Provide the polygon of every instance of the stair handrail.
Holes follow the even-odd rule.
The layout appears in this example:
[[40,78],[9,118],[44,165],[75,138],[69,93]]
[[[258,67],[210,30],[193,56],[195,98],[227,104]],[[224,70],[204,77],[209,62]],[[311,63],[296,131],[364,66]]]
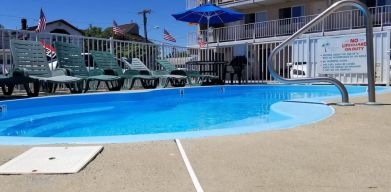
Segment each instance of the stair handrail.
[[364,4],[356,0],[343,0],[335,3],[312,20],[296,32],[291,36],[281,43],[273,50],[268,58],[267,63],[268,70],[272,77],[277,80],[283,83],[289,84],[310,83],[321,82],[325,83],[330,83],[334,85],[338,88],[341,93],[342,97],[342,103],[338,103],[341,105],[349,105],[349,96],[346,88],[343,83],[334,78],[328,77],[303,78],[301,79],[288,79],[281,76],[275,71],[273,65],[275,62],[275,55],[295,40],[301,35],[308,31],[312,27],[318,24],[324,20],[328,16],[341,7],[352,6],[357,8],[363,12],[366,29],[367,54],[368,98],[368,104],[376,104],[375,90],[374,67],[373,39],[373,26],[370,13],[368,7]]

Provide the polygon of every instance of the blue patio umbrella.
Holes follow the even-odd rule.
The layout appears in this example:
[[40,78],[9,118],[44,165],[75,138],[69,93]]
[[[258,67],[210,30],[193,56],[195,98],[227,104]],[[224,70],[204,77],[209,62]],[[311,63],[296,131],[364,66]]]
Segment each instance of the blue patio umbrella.
[[175,19],[186,22],[204,24],[210,25],[227,23],[236,21],[241,20],[244,18],[244,14],[228,9],[224,8],[208,3],[198,7],[185,11],[181,13],[171,15],[175,18]]
[[222,24],[236,21],[241,20],[244,18],[244,14],[228,9],[217,6],[210,3],[208,3],[197,7],[183,12],[176,14],[171,15],[177,20],[192,23],[207,24],[207,28],[209,29],[209,26],[215,24]]

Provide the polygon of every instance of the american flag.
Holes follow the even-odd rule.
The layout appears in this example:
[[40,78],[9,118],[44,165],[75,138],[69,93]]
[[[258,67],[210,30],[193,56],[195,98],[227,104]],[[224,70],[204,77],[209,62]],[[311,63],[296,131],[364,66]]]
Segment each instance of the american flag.
[[176,42],[176,40],[168,31],[164,29],[164,40],[171,41],[172,42]]
[[204,48],[206,44],[206,42],[204,41],[202,37],[198,37],[198,44],[200,48]]
[[116,35],[123,35],[121,36],[125,35],[125,33],[119,26],[118,28],[118,23],[117,25],[116,21],[113,20],[113,33]]
[[43,32],[41,31],[45,30],[46,26],[46,18],[42,9],[40,11],[40,16],[37,27],[35,31],[38,32]]

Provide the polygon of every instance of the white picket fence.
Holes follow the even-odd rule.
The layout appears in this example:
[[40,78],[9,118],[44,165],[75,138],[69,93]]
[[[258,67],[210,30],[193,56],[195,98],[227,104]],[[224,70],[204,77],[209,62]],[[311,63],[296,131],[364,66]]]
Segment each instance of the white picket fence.
[[[27,31],[0,29],[0,61],[1,73],[5,73],[10,72],[13,67],[11,54],[9,48],[9,39],[20,39],[38,41],[42,41],[49,45],[56,41],[61,41],[75,44],[80,46],[85,57],[86,64],[89,68],[93,68],[94,64],[89,54],[91,50],[106,51],[112,52],[116,58],[127,57],[139,57],[151,70],[161,70],[160,66],[156,64],[156,59],[167,59],[179,68],[183,68],[190,67],[185,64],[190,61],[226,61],[228,65],[234,56],[242,55],[246,56],[248,61],[243,72],[243,78],[246,83],[275,83],[269,73],[266,66],[267,57],[270,53],[279,43],[275,41],[251,44],[250,43],[225,46],[211,47],[202,49],[182,47],[158,43],[144,43],[111,39],[96,38],[58,34],[38,33]],[[317,51],[316,43],[321,37],[309,37],[297,40],[291,45],[280,52],[277,56],[275,67],[276,71],[282,76],[286,78],[298,78],[323,76],[317,73],[317,69],[318,65],[313,53]],[[388,85],[390,81],[390,31],[374,32],[376,73],[376,83]],[[351,74],[325,75],[334,77],[347,84],[366,84],[366,74],[362,73],[360,74]],[[50,57],[49,61],[55,68],[55,58]],[[124,68],[128,67],[119,62],[117,63]],[[228,77],[225,73],[219,75]]]
[[[112,38],[108,39],[81,36],[47,33],[38,33],[30,31],[4,29],[0,29],[0,66],[1,68],[0,73],[7,73],[13,68],[10,50],[10,39],[20,39],[34,41],[39,41],[50,47],[56,41],[66,42],[80,46],[85,57],[86,64],[89,68],[93,68],[95,64],[89,54],[91,50],[106,51],[113,53],[116,58],[127,57],[135,58],[135,57],[139,58],[152,70],[160,69],[156,62],[156,59],[169,59],[174,64],[178,65],[178,67],[184,67],[186,62],[188,61],[197,59],[198,53],[198,49],[176,46],[159,42],[160,43],[147,43],[128,41],[117,40]],[[48,57],[50,64],[54,66],[56,58]],[[125,68],[126,66],[119,61],[118,64]]]
[[[280,75],[286,78],[301,78],[325,76],[333,77],[346,84],[367,84],[367,77],[366,73],[327,74],[320,74],[316,71],[319,66],[319,62],[315,56],[318,48],[317,43],[318,40],[325,37],[308,37],[306,38],[296,40],[293,44],[287,47],[277,54],[276,58],[275,69]],[[245,55],[248,61],[243,74],[247,83],[276,83],[272,78],[268,71],[266,62],[268,57],[271,52],[280,42],[276,41],[269,41],[271,42],[256,43],[254,44],[250,43],[213,47],[209,47],[208,51],[205,49],[200,50],[200,60],[208,60],[225,61],[229,63],[235,55]],[[379,84],[389,85],[390,81],[390,31],[374,32],[375,62],[375,75],[376,83]]]

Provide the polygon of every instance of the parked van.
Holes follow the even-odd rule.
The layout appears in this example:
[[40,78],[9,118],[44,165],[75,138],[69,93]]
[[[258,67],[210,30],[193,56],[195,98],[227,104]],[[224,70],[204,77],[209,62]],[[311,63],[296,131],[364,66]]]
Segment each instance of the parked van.
[[287,65],[289,69],[289,78],[294,79],[303,78],[307,77],[307,63],[305,62],[296,62],[292,63],[287,63]]

